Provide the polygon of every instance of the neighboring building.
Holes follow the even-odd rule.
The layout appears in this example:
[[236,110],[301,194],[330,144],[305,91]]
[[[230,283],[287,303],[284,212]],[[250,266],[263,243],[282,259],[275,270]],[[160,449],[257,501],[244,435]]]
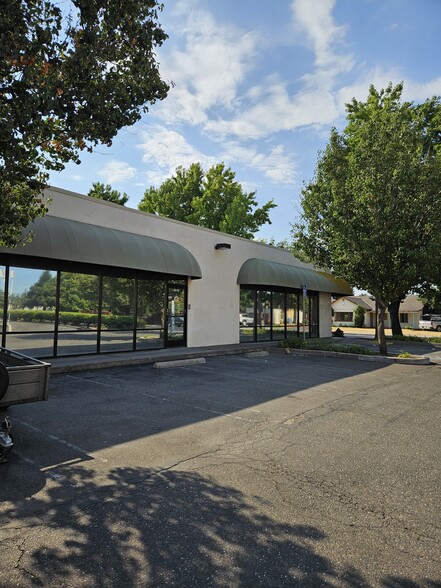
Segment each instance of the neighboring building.
[[[359,305],[365,310],[364,323],[364,327],[375,327],[375,302],[370,296],[364,295],[359,296],[347,296],[338,298],[332,302],[333,319],[332,326],[353,326],[354,322],[354,312]],[[418,328],[418,324],[423,312],[423,304],[416,295],[409,295],[400,303],[399,313],[400,323],[403,328]],[[385,327],[390,329],[390,317],[387,311],[386,316]]]
[[[1,345],[35,357],[156,349],[178,345],[192,347],[231,344],[248,341],[268,341],[282,339],[292,333],[315,337],[331,337],[331,296],[350,294],[352,290],[348,284],[295,259],[288,251],[215,231],[145,213],[101,200],[50,187],[46,193],[50,210],[45,217],[37,219],[30,227],[34,234],[33,240],[25,245],[10,249],[0,248],[0,323],[2,327]],[[246,313],[253,318],[252,324],[239,325],[239,313]]]

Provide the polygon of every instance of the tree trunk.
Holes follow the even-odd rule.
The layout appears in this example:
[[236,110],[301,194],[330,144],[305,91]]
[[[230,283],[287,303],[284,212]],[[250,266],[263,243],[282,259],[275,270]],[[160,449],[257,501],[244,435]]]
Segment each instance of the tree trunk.
[[385,332],[385,327],[384,325],[386,316],[387,308],[386,304],[380,300],[378,302],[378,335],[379,351],[380,355],[388,356],[387,350],[387,346]]
[[388,307],[391,323],[392,335],[399,336],[403,335],[399,318],[399,309],[401,302],[402,298],[398,298],[390,303]]

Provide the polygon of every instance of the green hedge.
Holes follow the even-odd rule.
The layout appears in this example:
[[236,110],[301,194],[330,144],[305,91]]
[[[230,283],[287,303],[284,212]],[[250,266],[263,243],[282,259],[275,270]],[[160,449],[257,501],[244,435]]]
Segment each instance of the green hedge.
[[279,344],[282,348],[301,349],[305,349],[337,352],[342,353],[353,353],[363,355],[378,355],[375,351],[366,348],[360,345],[352,344],[336,344],[331,341],[311,339],[304,340],[296,336],[290,336]]
[[[9,314],[10,320],[20,322],[39,322],[37,323],[48,322],[53,323],[55,320],[55,311],[33,310],[11,310]],[[59,312],[59,321],[61,325],[79,326],[88,327],[97,327],[98,323],[98,315],[89,313],[67,312]],[[102,326],[109,329],[133,329],[133,325],[134,317],[130,315],[102,315]]]

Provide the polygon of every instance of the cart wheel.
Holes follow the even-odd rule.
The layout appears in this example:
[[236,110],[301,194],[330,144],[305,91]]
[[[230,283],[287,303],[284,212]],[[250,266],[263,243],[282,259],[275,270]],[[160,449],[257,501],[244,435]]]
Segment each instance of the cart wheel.
[[[12,445],[10,448],[6,449],[0,447],[0,464],[9,462],[8,461],[8,456],[12,449]],[[10,434],[11,441],[13,442],[13,436]]]
[[9,375],[6,366],[2,363],[0,361],[0,401],[6,393],[7,390],[9,385]]

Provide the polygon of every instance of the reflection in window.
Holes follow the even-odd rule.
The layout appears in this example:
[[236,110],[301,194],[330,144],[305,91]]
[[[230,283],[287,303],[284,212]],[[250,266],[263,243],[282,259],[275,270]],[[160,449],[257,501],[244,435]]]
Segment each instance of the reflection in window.
[[60,279],[60,298],[59,329],[57,351],[57,355],[67,355],[87,353],[96,353],[97,347],[98,312],[99,300],[99,278],[95,275],[67,272],[61,272]]
[[282,292],[273,292],[272,297],[272,338],[276,340],[285,339],[285,294]]
[[257,313],[257,341],[268,340],[271,338],[271,291],[258,290],[257,293],[256,309]]
[[[290,335],[313,337],[319,337],[319,327],[318,320],[319,314],[318,293],[310,293],[303,299],[301,290],[267,290],[249,287],[240,289],[240,342],[250,341],[281,340]],[[245,320],[244,313],[256,318],[256,328],[248,328],[242,325]]]
[[254,328],[255,306],[255,289],[246,289],[244,288],[240,290],[240,310],[239,314],[240,334],[240,342],[254,341]]
[[51,355],[53,352],[56,308],[56,297],[57,283],[56,272],[47,270],[11,267],[9,271],[8,294],[6,322],[6,347],[20,351],[25,354],[37,357]]
[[101,352],[155,348],[163,348],[167,340],[165,334],[166,298],[167,286],[173,297],[176,334],[185,344],[185,306],[187,281],[183,279],[163,280],[145,279],[141,277],[123,277],[87,273],[89,266],[76,266],[86,271],[77,272],[60,270],[11,267],[0,265],[0,323],[2,327],[2,344],[37,358],[81,354],[92,354]]
[[319,312],[318,295],[313,293],[310,297],[310,337],[315,338],[319,337],[319,333],[318,318]]
[[185,301],[186,291],[184,287],[173,282],[173,284],[169,284],[167,290],[167,345],[183,345],[185,334],[185,322],[186,318],[185,313]]
[[287,336],[292,335],[297,335],[298,331],[298,292],[288,292],[287,295],[286,321],[287,325]]
[[310,300],[308,296],[300,296],[299,320],[300,334],[303,337],[309,337],[310,308]]
[[133,333],[135,317],[135,280],[130,278],[119,278],[108,276],[104,276],[102,280],[102,299],[101,322],[101,342],[100,347],[101,351],[121,351],[133,349]]
[[164,346],[164,314],[165,290],[166,282],[157,280],[144,280],[140,279],[138,282],[138,297],[137,320],[136,347],[138,349],[160,348]]

